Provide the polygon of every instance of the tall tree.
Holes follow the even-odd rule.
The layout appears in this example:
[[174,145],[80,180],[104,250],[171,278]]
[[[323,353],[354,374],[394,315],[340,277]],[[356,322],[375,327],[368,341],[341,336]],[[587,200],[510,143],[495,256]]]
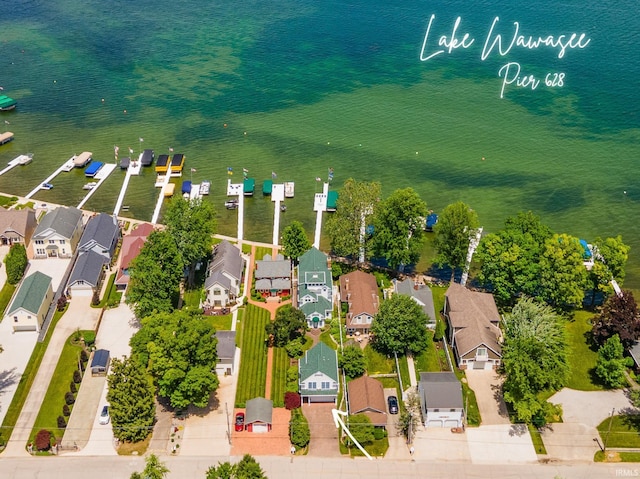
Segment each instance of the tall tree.
[[155,415],[154,386],[144,367],[129,357],[125,357],[121,360],[116,358],[111,361],[111,371],[107,379],[108,387],[107,400],[110,405],[110,415],[113,426],[113,433],[115,437],[122,441],[136,442],[145,439],[152,431]]
[[179,286],[183,273],[183,263],[174,240],[166,231],[152,231],[139,254],[132,262],[129,269],[130,279],[127,294],[126,302],[132,306],[137,318],[143,318],[155,312],[171,312],[174,307],[174,301],[179,291]]
[[596,297],[598,293],[603,292],[608,295],[614,291],[610,281],[614,279],[621,287],[624,280],[625,274],[625,267],[630,249],[629,246],[623,243],[621,236],[616,236],[618,237],[602,239],[598,237],[594,242],[594,263],[589,271],[587,280],[588,286],[592,291],[591,304],[595,304]]
[[373,250],[375,255],[385,258],[392,269],[415,263],[419,260],[424,234],[424,219],[427,213],[427,205],[412,188],[398,189],[378,205],[374,219]]
[[601,346],[610,338],[615,335],[618,335],[623,347],[627,349],[633,346],[634,342],[640,338],[640,318],[637,305],[632,292],[627,290],[623,290],[620,295],[613,295],[608,298],[603,307],[599,315],[592,319],[593,326],[592,331],[592,336],[595,343]]
[[624,356],[624,348],[617,333],[605,341],[603,345],[598,351],[598,358],[596,362],[595,371],[596,376],[608,387],[613,388],[620,388],[626,384],[625,376],[624,374],[626,367]]
[[146,479],[164,479],[170,471],[166,466],[155,454],[151,454],[146,458],[146,462],[145,467],[142,473],[142,477]]
[[308,327],[304,313],[300,310],[294,308],[290,305],[285,305],[277,310],[275,320],[270,322],[265,326],[265,330],[268,335],[272,336],[274,345],[278,347],[283,347],[288,343],[302,336],[307,331]]
[[428,347],[426,326],[428,318],[421,308],[411,297],[403,295],[394,295],[382,303],[376,316],[371,329],[373,340],[372,344],[375,349],[385,354],[404,353],[418,354]]
[[349,345],[344,347],[343,351],[339,356],[339,366],[344,372],[344,373],[348,378],[353,379],[362,376],[366,370],[366,358],[362,349],[356,345]]
[[452,268],[451,281],[453,281],[455,269],[464,268],[468,249],[471,238],[474,236],[479,224],[477,213],[464,203],[460,201],[446,207],[442,212],[434,229],[435,233],[434,245],[437,252],[436,263],[442,265],[446,264]]
[[330,216],[326,224],[326,231],[331,241],[331,249],[336,255],[348,257],[360,255],[361,250],[366,253],[366,228],[374,214],[381,195],[381,185],[377,182],[359,182],[350,177],[344,184],[339,193],[336,212]]
[[217,359],[215,329],[200,315],[177,311],[171,314],[159,313],[149,316],[142,321],[142,328],[131,338],[132,353],[139,362],[147,367],[157,383],[159,395],[169,398],[172,406],[178,408],[184,408],[191,404],[200,407],[207,406],[211,394],[218,386],[218,379],[214,371]]
[[584,297],[584,289],[586,285],[586,278],[587,274],[583,258],[584,250],[577,238],[564,234],[555,234],[550,238],[546,240],[543,252],[540,258],[540,276],[541,280],[539,297],[549,303],[561,307],[580,305]]
[[540,289],[540,270],[539,259],[544,248],[545,241],[552,236],[551,230],[540,222],[540,219],[531,212],[519,214],[506,220],[504,229],[494,234],[490,234],[483,238],[477,250],[475,257],[481,266],[478,278],[481,282],[490,286],[495,299],[502,306],[512,306],[520,295],[525,295],[535,297]]
[[18,243],[11,246],[5,258],[7,282],[12,285],[19,283],[23,276],[28,263],[28,260],[24,244]]
[[237,464],[231,464],[230,462],[218,463],[218,466],[211,466],[206,472],[206,479],[266,479],[264,472],[254,458],[250,454],[246,454]]
[[537,302],[530,298],[521,298],[509,314],[504,315],[504,342],[502,354],[502,370],[504,377],[503,389],[505,401],[511,404],[519,420],[529,422],[536,418],[540,421],[544,421],[544,416],[549,407],[539,397],[539,393],[545,390],[557,390],[563,386],[568,376],[568,348],[564,326],[560,317],[547,305]]
[[292,259],[295,264],[297,264],[298,258],[308,250],[311,248],[311,243],[308,238],[302,223],[298,221],[293,221],[291,224],[284,228],[282,237],[283,251],[286,256]]
[[213,243],[213,235],[216,229],[215,210],[210,202],[199,199],[187,201],[177,195],[172,200],[163,216],[163,220],[167,227],[168,233],[173,237],[184,265],[188,268],[188,284],[193,286],[194,282],[196,264],[203,259],[211,252]]

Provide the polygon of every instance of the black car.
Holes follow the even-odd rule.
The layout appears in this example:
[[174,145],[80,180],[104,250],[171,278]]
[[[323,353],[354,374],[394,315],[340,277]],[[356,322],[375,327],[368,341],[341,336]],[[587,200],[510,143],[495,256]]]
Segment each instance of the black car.
[[389,414],[398,414],[399,408],[398,404],[398,400],[396,396],[389,396],[387,401],[388,401]]

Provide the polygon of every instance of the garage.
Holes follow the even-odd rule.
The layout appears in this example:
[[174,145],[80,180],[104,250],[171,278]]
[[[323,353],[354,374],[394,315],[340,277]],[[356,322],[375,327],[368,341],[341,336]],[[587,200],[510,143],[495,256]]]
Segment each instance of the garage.
[[431,428],[442,428],[443,426],[443,425],[442,421],[438,420],[431,420],[426,423],[426,427]]
[[273,401],[260,397],[246,401],[246,406],[245,423],[247,431],[255,433],[266,433],[270,431],[272,427],[273,405]]
[[254,423],[248,425],[248,430],[249,432],[258,433],[265,433],[269,431],[269,425],[264,423]]
[[444,426],[446,428],[450,428],[459,427],[459,421],[457,420],[446,420]]
[[482,370],[486,369],[487,364],[491,364],[486,361],[479,361],[477,360],[473,362],[473,369],[476,370]]

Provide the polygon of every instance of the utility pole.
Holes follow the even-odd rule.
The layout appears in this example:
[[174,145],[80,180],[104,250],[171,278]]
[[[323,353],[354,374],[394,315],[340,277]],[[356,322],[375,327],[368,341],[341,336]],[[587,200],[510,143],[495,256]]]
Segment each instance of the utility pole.
[[229,445],[233,444],[232,443],[232,438],[230,428],[230,423],[229,414],[228,405],[225,401],[226,420],[227,426],[227,432]]
[[603,452],[606,452],[607,443],[608,439],[612,426],[612,421],[614,416],[615,410],[615,408],[612,408],[610,419],[606,436],[605,435],[603,446]]

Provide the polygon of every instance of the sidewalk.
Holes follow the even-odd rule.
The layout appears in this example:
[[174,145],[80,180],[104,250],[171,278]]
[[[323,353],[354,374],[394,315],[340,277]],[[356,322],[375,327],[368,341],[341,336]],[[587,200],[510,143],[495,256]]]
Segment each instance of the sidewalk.
[[94,329],[101,310],[90,307],[91,297],[76,297],[69,304],[68,310],[59,321],[52,336],[33,384],[31,388],[7,446],[2,457],[19,456],[29,456],[25,448],[33,428],[42,403],[65,342],[70,335],[78,329]]

